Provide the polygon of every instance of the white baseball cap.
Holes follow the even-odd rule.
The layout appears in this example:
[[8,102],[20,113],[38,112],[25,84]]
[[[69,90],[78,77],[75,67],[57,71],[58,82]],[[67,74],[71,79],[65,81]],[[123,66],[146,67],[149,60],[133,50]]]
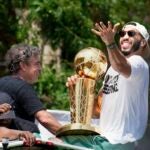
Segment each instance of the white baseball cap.
[[149,39],[149,34],[147,30],[144,26],[137,22],[132,21],[127,23],[123,26],[123,29],[127,27],[128,26],[132,26],[132,28],[134,28],[139,31],[139,33],[143,36],[146,41],[150,40]]

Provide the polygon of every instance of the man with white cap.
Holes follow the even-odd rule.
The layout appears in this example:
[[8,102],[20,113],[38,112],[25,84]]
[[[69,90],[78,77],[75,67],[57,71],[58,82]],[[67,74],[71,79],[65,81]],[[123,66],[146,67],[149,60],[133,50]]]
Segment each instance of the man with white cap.
[[[110,66],[108,69],[104,79],[103,86],[95,100],[95,108],[100,102],[98,101],[102,100],[101,108],[101,112],[93,112],[95,117],[100,117],[100,122],[99,127],[102,135],[94,136],[90,136],[82,137],[82,139],[88,143],[88,146],[98,150],[133,150],[134,148],[135,142],[143,137],[147,125],[148,115],[148,97],[149,75],[149,69],[148,65],[145,60],[149,57],[150,53],[148,44],[149,36],[147,29],[142,25],[136,22],[130,22],[124,25],[122,29],[119,33],[120,38],[119,41],[119,47],[115,41],[115,35],[117,34],[120,24],[115,24],[114,27],[109,20],[107,26],[102,22],[95,24],[95,28],[91,31],[100,37],[105,44],[107,49]],[[76,80],[77,76],[73,76],[68,79],[66,84],[69,88],[74,85]],[[73,143],[70,138],[69,142]]]
[[[123,37],[125,33],[124,31],[125,27],[126,29],[127,27],[132,29],[132,28],[138,31],[143,38],[144,39],[142,39],[138,41],[137,42],[134,49],[136,49],[133,51],[137,51],[140,50],[138,53],[144,58],[148,58],[150,55],[150,51],[148,42],[149,38],[149,34],[146,28],[142,25],[137,22],[132,22],[134,21],[130,22],[129,22],[123,26],[122,31],[119,32],[120,37]],[[133,32],[129,32],[129,34],[134,34]],[[135,36],[133,35],[128,35],[131,36]],[[141,45],[141,49],[140,47]]]

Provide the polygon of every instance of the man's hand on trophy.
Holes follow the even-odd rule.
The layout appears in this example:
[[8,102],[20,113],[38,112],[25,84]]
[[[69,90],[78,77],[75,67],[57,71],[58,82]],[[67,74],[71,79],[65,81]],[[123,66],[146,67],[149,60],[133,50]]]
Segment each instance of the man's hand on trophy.
[[73,75],[67,78],[66,86],[69,87],[67,88],[74,86],[76,83],[77,78],[79,78],[79,76],[77,75]]
[[69,91],[69,96],[72,102],[73,100],[74,102],[74,95],[75,97],[74,91],[75,93],[75,88],[76,82],[79,77],[76,73],[75,75],[73,75],[67,78],[66,87],[68,87]]
[[81,77],[86,77],[88,76],[84,75],[85,74],[81,71],[78,72],[79,75],[76,74],[71,76],[67,78],[66,87],[69,87],[67,88],[72,87],[76,84],[77,79]]

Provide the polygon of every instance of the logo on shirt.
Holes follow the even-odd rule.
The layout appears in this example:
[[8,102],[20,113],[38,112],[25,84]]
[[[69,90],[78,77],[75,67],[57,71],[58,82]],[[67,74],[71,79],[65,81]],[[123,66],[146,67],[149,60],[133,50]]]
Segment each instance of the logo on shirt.
[[103,93],[108,94],[113,93],[118,91],[118,84],[119,74],[115,76],[107,75],[106,76],[104,80],[104,82]]

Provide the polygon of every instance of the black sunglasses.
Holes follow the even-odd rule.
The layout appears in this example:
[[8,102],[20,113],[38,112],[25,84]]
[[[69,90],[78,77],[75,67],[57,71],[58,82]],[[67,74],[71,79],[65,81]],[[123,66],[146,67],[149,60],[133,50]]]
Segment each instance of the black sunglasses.
[[124,31],[120,31],[119,34],[120,37],[124,37],[127,33],[129,37],[133,37],[137,34],[136,33],[135,31],[126,31],[128,32]]

